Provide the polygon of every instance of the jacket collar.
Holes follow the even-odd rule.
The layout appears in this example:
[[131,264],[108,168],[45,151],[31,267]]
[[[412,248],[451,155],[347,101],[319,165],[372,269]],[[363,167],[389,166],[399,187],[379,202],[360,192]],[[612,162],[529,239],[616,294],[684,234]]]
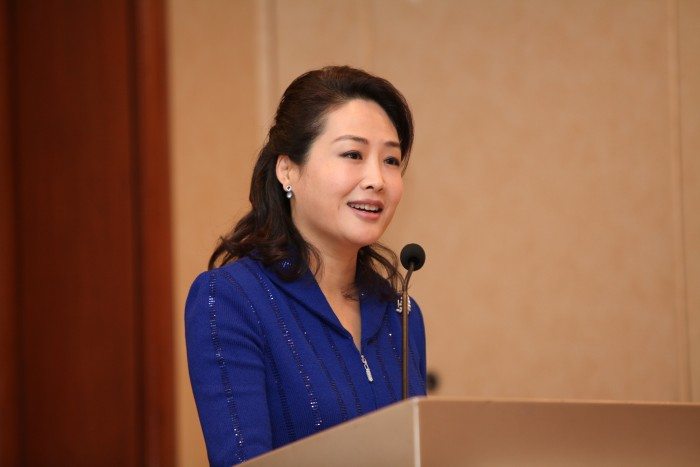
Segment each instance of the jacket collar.
[[[275,270],[274,266],[265,266],[261,264],[261,268],[269,279],[284,293],[304,309],[311,312],[337,331],[350,337],[350,333],[346,330],[331,307],[312,273],[308,271],[299,279],[287,282],[279,276]],[[373,294],[360,291],[361,333],[362,346],[379,331],[390,304],[381,300]]]

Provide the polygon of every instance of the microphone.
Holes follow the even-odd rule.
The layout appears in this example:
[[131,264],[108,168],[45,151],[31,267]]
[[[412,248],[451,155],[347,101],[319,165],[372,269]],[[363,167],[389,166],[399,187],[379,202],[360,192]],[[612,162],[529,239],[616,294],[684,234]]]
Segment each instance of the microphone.
[[413,272],[420,269],[425,264],[425,253],[422,247],[414,243],[406,245],[401,251],[400,256],[401,263],[407,271],[406,277],[403,281],[402,286],[401,311],[402,315],[402,399],[408,399],[408,311],[409,304],[408,287],[408,283]]
[[414,243],[405,245],[401,252],[400,257],[401,263],[405,269],[409,270],[411,264],[413,264],[413,271],[417,271],[424,265],[425,261],[425,252],[421,246]]

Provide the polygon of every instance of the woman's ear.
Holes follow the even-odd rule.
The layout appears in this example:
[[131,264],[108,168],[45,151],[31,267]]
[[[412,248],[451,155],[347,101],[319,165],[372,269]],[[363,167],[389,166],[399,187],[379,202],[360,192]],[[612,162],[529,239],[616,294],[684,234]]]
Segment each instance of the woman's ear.
[[277,157],[276,166],[276,174],[278,181],[282,184],[283,188],[292,183],[293,173],[295,164],[292,161],[288,155],[282,154]]

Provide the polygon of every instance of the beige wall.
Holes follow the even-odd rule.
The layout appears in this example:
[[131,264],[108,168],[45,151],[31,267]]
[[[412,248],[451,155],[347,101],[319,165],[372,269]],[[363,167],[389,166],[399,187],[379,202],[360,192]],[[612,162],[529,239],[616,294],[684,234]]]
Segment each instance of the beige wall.
[[172,170],[172,180],[175,300],[176,371],[177,437],[178,457],[182,466],[207,465],[203,439],[188,379],[183,334],[183,309],[189,286],[196,274],[204,270],[216,239],[228,229],[237,217],[243,214],[246,208],[249,179],[257,145],[259,81],[257,70],[258,54],[254,47],[257,32],[254,20],[255,2],[220,0],[194,1],[174,0],[169,3],[169,13]]
[[[415,112],[417,135],[403,205],[384,240],[397,249],[410,240],[422,243],[429,254],[425,268],[416,274],[412,292],[424,309],[429,339],[429,367],[441,376],[440,395],[671,400],[700,400],[700,116],[700,3],[689,0],[455,1],[359,0],[344,2],[302,0],[198,1],[170,0],[170,36],[177,336],[182,336],[182,307],[191,279],[203,268],[215,241],[245,209],[251,163],[282,90],[299,73],[326,64],[352,63],[388,78],[405,93]],[[178,346],[179,455],[182,465],[204,464],[205,456],[187,377],[182,338]]]

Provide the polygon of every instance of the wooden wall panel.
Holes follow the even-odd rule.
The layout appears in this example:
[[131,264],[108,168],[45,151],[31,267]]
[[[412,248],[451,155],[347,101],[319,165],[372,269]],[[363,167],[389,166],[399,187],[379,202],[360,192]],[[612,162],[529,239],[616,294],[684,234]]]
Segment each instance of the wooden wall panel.
[[17,223],[13,244],[19,316],[17,365],[19,461],[22,465],[172,465],[174,461],[170,231],[164,9],[161,1],[123,2],[11,2],[9,21],[12,25],[13,60],[9,69],[13,100],[13,163],[9,173],[16,186],[13,205]]
[[17,342],[18,310],[16,305],[15,258],[14,242],[15,232],[14,185],[13,170],[10,89],[10,47],[9,40],[11,35],[9,31],[8,5],[6,1],[0,1],[0,465],[16,465],[19,461],[19,422],[17,401],[18,393],[18,355]]
[[60,458],[72,465],[136,465],[141,456],[142,427],[139,419],[136,306],[135,188],[131,177],[135,170],[131,154],[134,143],[130,118],[131,110],[129,44],[130,13],[125,2],[85,2],[78,8],[66,8],[61,2],[16,2],[17,60],[17,170],[19,226],[19,298],[22,311],[21,330],[23,453],[27,465],[47,465]]

